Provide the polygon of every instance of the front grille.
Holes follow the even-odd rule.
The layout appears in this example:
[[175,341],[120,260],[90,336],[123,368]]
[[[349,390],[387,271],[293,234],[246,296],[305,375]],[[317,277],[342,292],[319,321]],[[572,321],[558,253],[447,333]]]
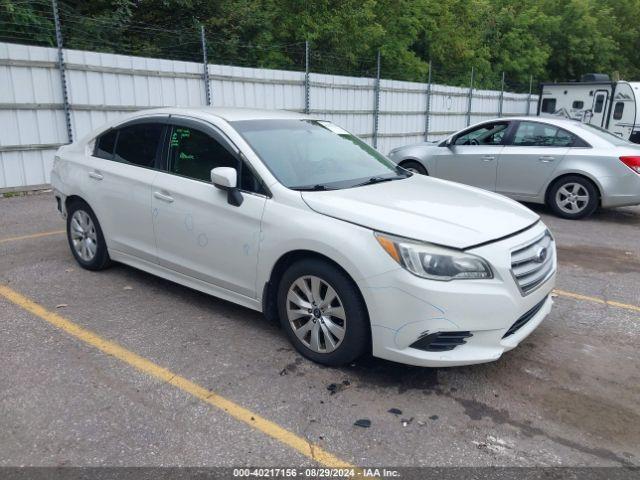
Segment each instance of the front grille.
[[425,351],[437,352],[453,350],[456,347],[466,343],[465,339],[470,337],[473,335],[468,331],[456,331],[452,332],[438,332],[430,334],[426,333],[409,347]]
[[511,271],[516,281],[523,296],[529,294],[548,279],[553,274],[555,250],[554,242],[548,230],[542,235],[535,240],[511,252]]
[[521,328],[538,313],[543,306],[547,299],[546,296],[542,301],[537,304],[518,319],[508,330],[503,336],[503,339],[513,334]]

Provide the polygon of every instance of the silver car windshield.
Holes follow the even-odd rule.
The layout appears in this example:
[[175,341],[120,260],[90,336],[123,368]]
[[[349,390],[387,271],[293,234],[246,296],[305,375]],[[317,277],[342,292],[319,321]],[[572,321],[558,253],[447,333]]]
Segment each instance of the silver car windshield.
[[346,131],[330,122],[310,120],[253,120],[232,122],[233,126],[247,142],[279,181],[288,188],[300,190],[320,190],[346,188],[383,181],[405,178],[411,175],[371,147]]
[[604,140],[616,146],[636,145],[614,134],[609,131],[599,127],[589,124],[584,123],[580,123],[576,126],[598,136]]

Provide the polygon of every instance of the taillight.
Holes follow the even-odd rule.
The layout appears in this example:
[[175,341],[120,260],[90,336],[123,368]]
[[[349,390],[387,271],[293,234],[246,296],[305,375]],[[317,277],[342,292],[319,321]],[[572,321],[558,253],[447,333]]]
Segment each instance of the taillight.
[[635,172],[639,174],[640,174],[640,156],[621,156],[620,159],[623,163]]

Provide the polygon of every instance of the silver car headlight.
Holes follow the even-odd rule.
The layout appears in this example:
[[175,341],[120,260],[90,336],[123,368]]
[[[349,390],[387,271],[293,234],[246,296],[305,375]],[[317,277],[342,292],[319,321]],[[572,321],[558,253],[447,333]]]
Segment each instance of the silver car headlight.
[[394,260],[411,273],[417,276],[434,280],[445,281],[460,279],[493,279],[493,273],[488,263],[480,257],[464,252],[381,233],[375,232],[375,236],[379,244]]

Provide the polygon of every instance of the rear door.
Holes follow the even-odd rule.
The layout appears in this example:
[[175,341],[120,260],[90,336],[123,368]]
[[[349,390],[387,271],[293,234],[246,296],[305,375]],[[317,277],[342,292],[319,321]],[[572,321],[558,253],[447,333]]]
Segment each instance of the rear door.
[[574,143],[575,138],[570,132],[550,124],[533,121],[521,121],[514,125],[513,133],[509,137],[500,157],[497,170],[497,191],[506,195],[519,198],[534,197],[540,194],[547,180]]
[[497,162],[503,148],[503,144],[509,124],[508,120],[486,123],[463,132],[454,139],[451,146],[438,152],[435,176],[445,179],[494,191],[496,184]]
[[90,206],[94,209],[107,239],[109,250],[133,256],[152,262],[156,260],[151,207],[151,188],[159,167],[162,140],[165,132],[164,118],[133,121],[106,132],[97,139],[93,157],[101,160],[93,162],[88,174],[90,185],[87,195]]

